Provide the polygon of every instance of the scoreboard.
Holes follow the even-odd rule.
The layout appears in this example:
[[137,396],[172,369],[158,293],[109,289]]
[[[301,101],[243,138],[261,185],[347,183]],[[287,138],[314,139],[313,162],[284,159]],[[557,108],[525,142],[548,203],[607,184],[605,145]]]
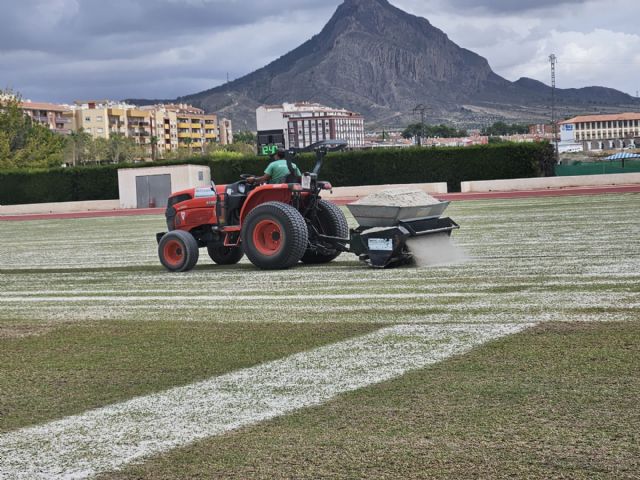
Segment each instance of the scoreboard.
[[286,149],[284,130],[268,130],[266,131],[257,131],[257,151],[259,156],[269,156],[275,154],[280,149]]

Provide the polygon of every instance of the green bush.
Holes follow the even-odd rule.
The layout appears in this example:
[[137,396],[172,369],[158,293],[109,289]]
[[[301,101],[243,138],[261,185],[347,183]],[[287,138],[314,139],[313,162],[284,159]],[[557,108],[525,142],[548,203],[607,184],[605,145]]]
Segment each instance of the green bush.
[[[460,181],[520,178],[554,175],[554,159],[552,146],[547,143],[507,143],[468,147],[364,150],[333,153],[326,157],[321,173],[321,179],[328,180],[335,186],[347,186],[388,184],[446,182],[450,192],[460,191]],[[150,167],[148,163],[132,165],[116,165],[45,170],[0,172],[0,204],[36,203],[112,199],[118,198],[117,169],[122,168]],[[226,158],[218,154],[213,157],[197,157],[156,164],[161,165],[195,164],[210,166],[213,180],[219,185],[236,181],[242,173],[262,174],[269,162],[268,158],[255,156],[239,157],[235,154]],[[305,154],[300,157],[297,163],[302,171],[310,171],[315,162],[315,155]]]

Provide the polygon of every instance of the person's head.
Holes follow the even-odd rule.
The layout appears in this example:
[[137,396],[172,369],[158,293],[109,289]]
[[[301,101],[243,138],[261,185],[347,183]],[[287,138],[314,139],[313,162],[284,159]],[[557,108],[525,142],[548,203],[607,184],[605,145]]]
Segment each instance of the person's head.
[[285,150],[280,148],[275,154],[274,157],[274,159],[278,160],[283,159],[285,158],[286,154]]

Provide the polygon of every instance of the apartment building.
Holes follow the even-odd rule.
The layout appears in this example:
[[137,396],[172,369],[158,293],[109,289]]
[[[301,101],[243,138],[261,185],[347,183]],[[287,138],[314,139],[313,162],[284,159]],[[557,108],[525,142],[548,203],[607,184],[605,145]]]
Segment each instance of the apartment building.
[[205,114],[203,110],[183,104],[177,105],[165,105],[165,108],[175,111],[177,119],[178,139],[178,147],[187,149],[197,152],[203,152],[208,143],[218,143],[218,133],[217,116],[213,114]]
[[581,144],[584,150],[596,150],[635,147],[640,147],[640,113],[628,113],[578,116],[560,123],[561,144]]
[[293,147],[302,148],[325,139],[341,139],[347,141],[349,147],[359,148],[364,146],[364,120],[362,115],[343,109],[329,107],[316,103],[302,102],[300,103],[285,103],[281,105],[268,105],[259,107],[256,112],[259,151],[263,146],[272,145],[287,148]]
[[[204,152],[208,143],[218,143],[219,134],[217,116],[205,114],[203,110],[184,104],[165,104],[140,107],[103,100],[103,101],[75,102],[73,130],[82,129],[95,138],[109,138],[116,133],[134,139],[137,144],[144,147],[149,157],[161,158],[168,152],[182,148],[195,153]],[[227,129],[231,132],[231,122],[227,120]]]
[[69,106],[38,102],[25,101],[20,103],[20,107],[26,115],[30,117],[33,122],[45,126],[56,133],[66,134],[70,133],[72,129],[73,117],[73,112]]
[[95,138],[103,138],[108,139],[115,135],[133,138],[137,144],[144,147],[148,155],[151,155],[153,131],[151,125],[151,112],[126,104],[103,100],[100,101],[76,102],[74,109],[73,131],[77,131],[81,129]]

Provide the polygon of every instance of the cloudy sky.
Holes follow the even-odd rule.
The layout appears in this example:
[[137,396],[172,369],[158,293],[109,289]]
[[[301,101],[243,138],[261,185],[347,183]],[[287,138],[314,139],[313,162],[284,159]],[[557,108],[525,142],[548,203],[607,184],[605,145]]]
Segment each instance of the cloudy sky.
[[[342,0],[0,0],[0,88],[10,88],[35,101],[71,102],[76,99],[103,98],[171,98],[204,90],[249,73],[291,50],[321,30]],[[640,1],[632,0],[391,0],[392,4],[409,12],[426,18],[458,44],[487,58],[494,71],[511,80],[526,76],[550,83],[548,56],[551,52],[558,56],[557,85],[562,88],[598,85],[615,88],[635,96],[640,84]]]

